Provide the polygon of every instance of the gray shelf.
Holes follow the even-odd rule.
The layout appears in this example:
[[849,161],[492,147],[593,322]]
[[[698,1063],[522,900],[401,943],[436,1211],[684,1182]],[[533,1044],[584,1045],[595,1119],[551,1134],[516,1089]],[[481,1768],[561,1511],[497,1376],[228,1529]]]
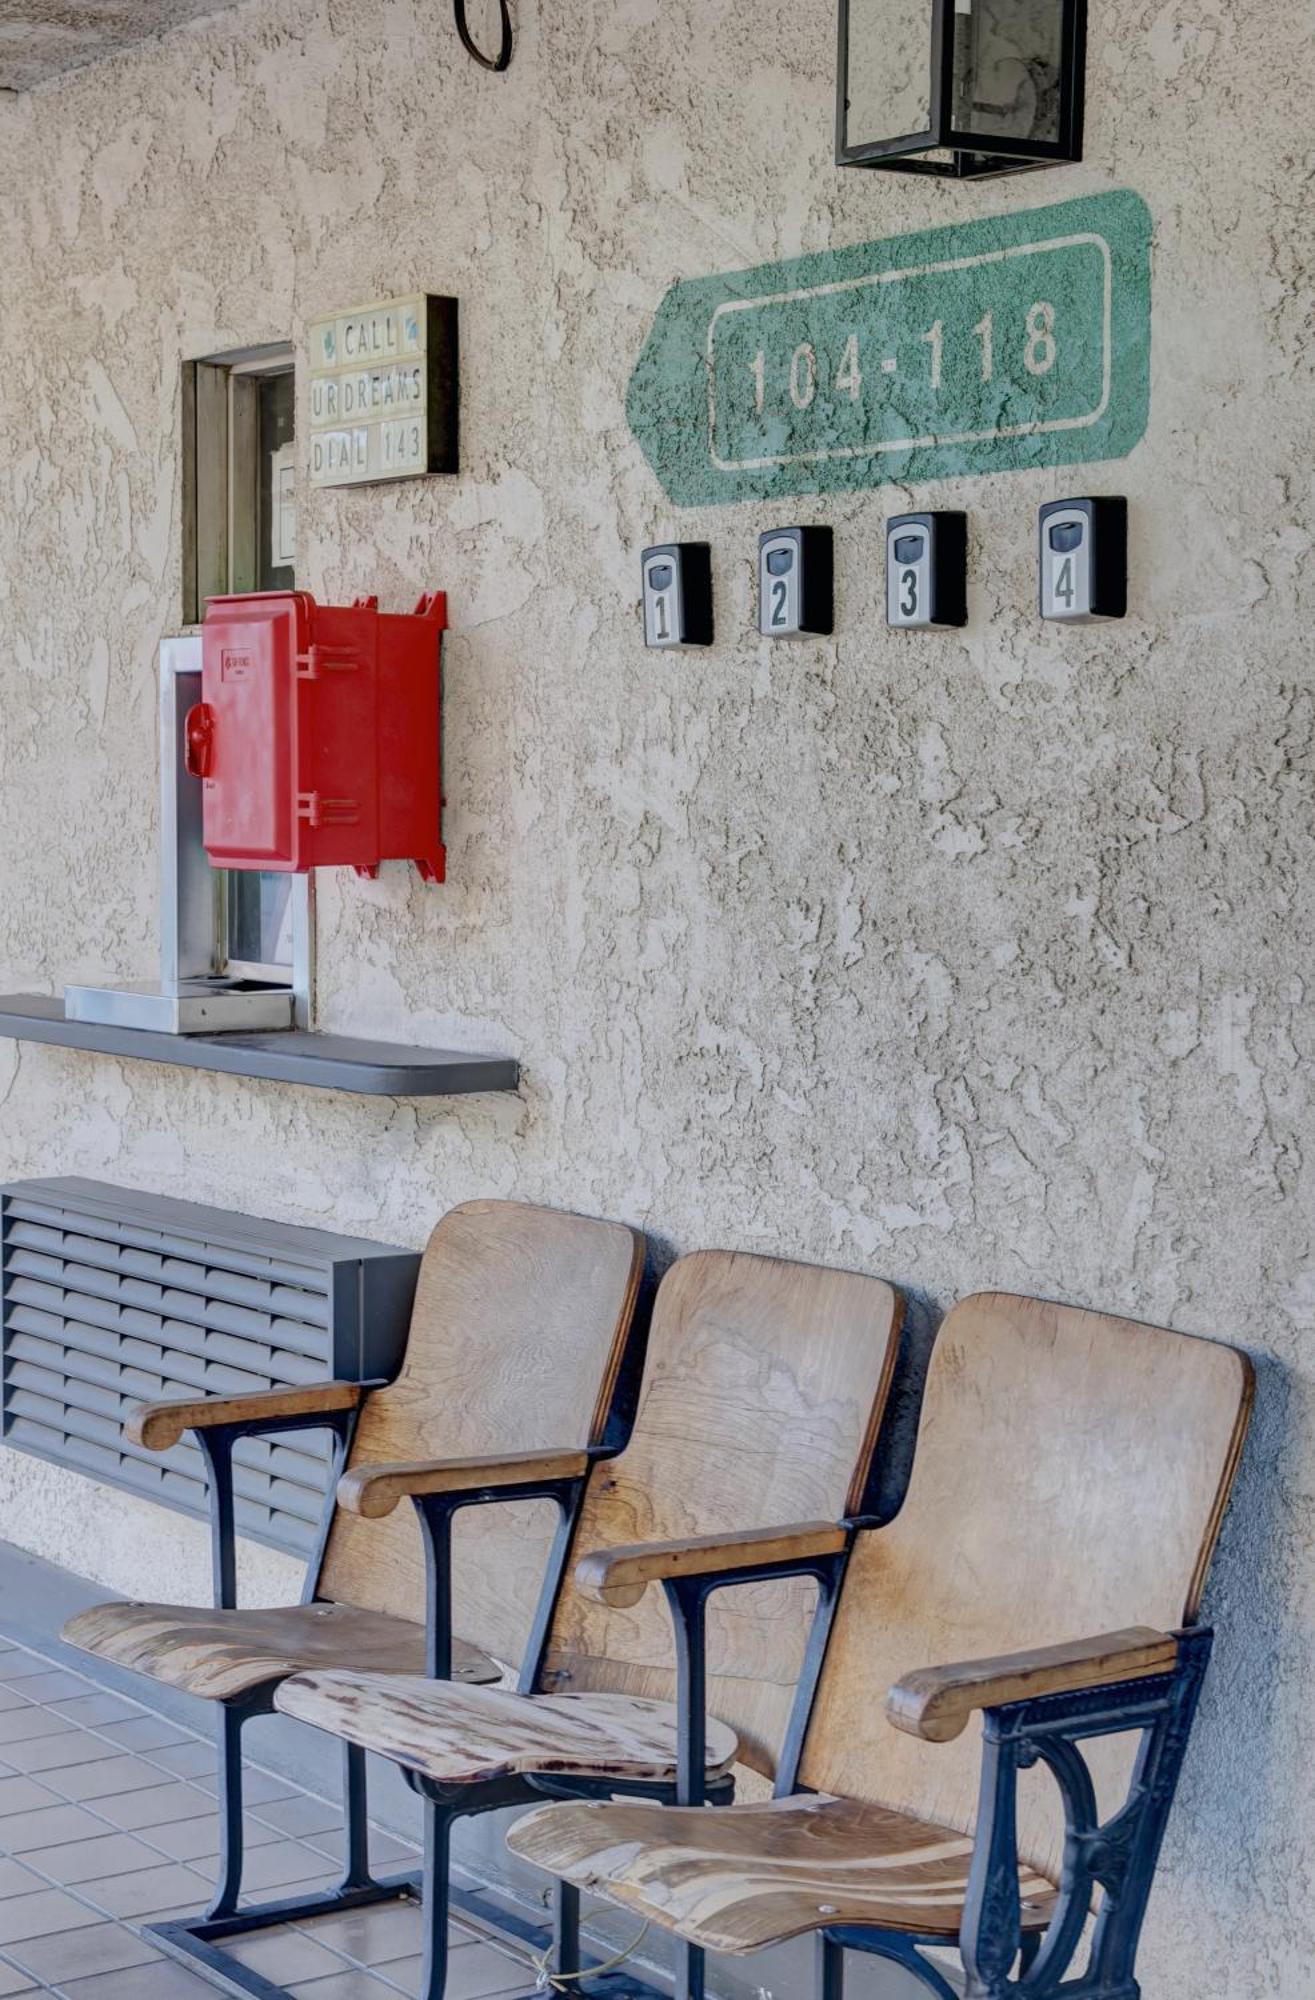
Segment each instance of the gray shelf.
[[288,1031],[183,1036],[66,1019],[61,999],[32,994],[0,995],[0,1036],[155,1062],[373,1096],[445,1096],[518,1089],[519,1067],[514,1058],[416,1047],[316,1032]]

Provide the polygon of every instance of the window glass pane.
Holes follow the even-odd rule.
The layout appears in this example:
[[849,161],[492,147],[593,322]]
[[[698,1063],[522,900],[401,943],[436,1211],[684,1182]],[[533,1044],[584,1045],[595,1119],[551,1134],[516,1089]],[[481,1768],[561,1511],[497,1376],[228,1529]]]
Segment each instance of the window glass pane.
[[259,384],[258,453],[259,502],[257,532],[257,588],[263,591],[292,589],[295,583],[294,570],[296,519],[294,437],[294,376],[291,370],[263,378]]
[[846,141],[850,148],[928,131],[931,120],[931,0],[850,0],[848,15],[847,114]]
[[228,952],[230,960],[291,967],[293,958],[292,917],[292,879],[291,875],[232,869],[228,873]]
[[1060,80],[1064,0],[956,0],[954,61],[953,130],[976,135],[1058,142],[1060,135]]

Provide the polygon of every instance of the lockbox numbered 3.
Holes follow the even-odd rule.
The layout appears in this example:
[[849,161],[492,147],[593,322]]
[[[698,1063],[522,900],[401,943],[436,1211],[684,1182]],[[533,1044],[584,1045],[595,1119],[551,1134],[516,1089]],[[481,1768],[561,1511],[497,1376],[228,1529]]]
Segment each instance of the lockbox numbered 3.
[[896,628],[957,628],[967,623],[967,516],[960,511],[918,512],[891,517],[886,524],[887,623]]

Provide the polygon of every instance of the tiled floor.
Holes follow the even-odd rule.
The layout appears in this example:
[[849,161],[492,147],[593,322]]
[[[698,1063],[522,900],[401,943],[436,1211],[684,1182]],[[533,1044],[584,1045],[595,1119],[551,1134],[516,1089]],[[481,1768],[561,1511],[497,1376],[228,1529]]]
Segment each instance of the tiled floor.
[[[212,1744],[0,1637],[0,2000],[47,1992],[79,2000],[213,2000],[215,1989],[160,1952],[141,1936],[142,1925],[164,1917],[198,1914],[207,1902],[217,1847]],[[391,2000],[415,1993],[420,1973],[421,1913],[412,1905],[393,1903],[266,1932],[230,1949],[300,2000]],[[249,1772],[246,1882],[261,1898],[329,1886],[335,1877],[342,1821],[336,1808],[265,1772]],[[535,1984],[525,1962],[454,1926],[449,2000],[527,1993]],[[418,1857],[398,1841],[375,1835],[371,1854],[377,1865],[405,1865]]]

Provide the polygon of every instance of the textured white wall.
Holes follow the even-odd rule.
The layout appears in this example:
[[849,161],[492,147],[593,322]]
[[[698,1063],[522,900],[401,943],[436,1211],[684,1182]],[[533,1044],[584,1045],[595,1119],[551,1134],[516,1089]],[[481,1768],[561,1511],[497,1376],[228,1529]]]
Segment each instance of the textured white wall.
[[[343,1030],[516,1051],[524,1093],[457,1104],[371,1102],[0,1043],[0,1172],[78,1172],[418,1244],[441,1208],[476,1193],[516,1194],[634,1219],[674,1249],[722,1242],[869,1268],[944,1304],[983,1283],[1039,1291],[1247,1341],[1263,1358],[1259,1423],[1211,1592],[1221,1645],[1149,1928],[1146,1994],[1237,2000],[1310,1991],[1315,1461],[1311,921],[1312,171],[1298,123],[1314,77],[1309,26],[1276,0],[1212,9],[1094,0],[1086,166],[977,189],[837,172],[830,162],[832,0],[522,0],[515,68],[493,80],[464,60],[436,0],[258,0],[0,108],[0,990],[146,973],[154,957],[153,652],[179,615],[179,361],[186,355],[295,334],[319,311],[419,285],[462,298],[465,470],[458,480],[302,498],[300,579],[330,599],[374,588],[394,607],[437,584],[452,593],[446,688],[449,885],[426,891],[405,868],[321,882],[322,1023]],[[774,652],[752,635],[751,552],[780,507],[672,516],[624,425],[623,391],[653,311],[671,279],[1111,187],[1138,189],[1156,220],[1151,427],[1131,460],[1083,474],[1027,474],[798,505],[838,531],[838,637]],[[153,1513],[149,1579],[141,1510],[11,1456],[3,1464],[3,1532],[129,1588],[200,1584],[197,1536]],[[1034,507],[1074,486],[1128,492],[1136,536],[1131,617],[1112,629],[1043,630],[1033,616]],[[880,521],[902,504],[967,505],[976,525],[972,623],[962,635],[910,640],[882,626]],[[637,551],[677,530],[714,541],[720,641],[706,658],[645,655],[637,626]]]

